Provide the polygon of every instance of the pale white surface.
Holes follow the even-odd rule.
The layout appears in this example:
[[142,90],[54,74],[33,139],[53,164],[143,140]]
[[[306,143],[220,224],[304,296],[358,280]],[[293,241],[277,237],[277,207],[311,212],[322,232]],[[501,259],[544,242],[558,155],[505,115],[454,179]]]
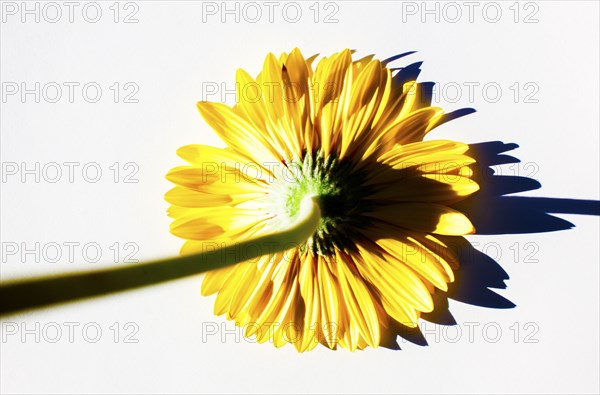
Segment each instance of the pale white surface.
[[[454,103],[441,99],[438,104],[449,110],[472,105],[479,112],[439,128],[432,137],[456,139],[471,143],[495,140],[515,142],[522,147],[512,153],[524,161],[537,163],[543,188],[529,195],[598,200],[598,2],[538,2],[534,8],[520,4],[519,24],[513,22],[512,2],[498,3],[503,13],[499,23],[486,22],[481,12],[484,3],[475,9],[473,23],[468,22],[468,8],[459,2],[463,15],[459,22],[435,21],[431,14],[423,24],[419,16],[403,13],[422,3],[338,2],[337,23],[314,23],[311,3],[299,3],[303,17],[295,24],[286,22],[277,7],[272,24],[266,18],[256,23],[221,22],[218,15],[202,20],[202,2],[138,2],[137,24],[113,23],[110,3],[101,3],[103,18],[96,24],[85,22],[78,7],[70,24],[66,13],[58,23],[20,21],[17,13],[1,23],[1,82],[33,83],[98,82],[104,97],[96,104],[86,103],[76,88],[73,104],[65,98],[55,104],[8,98],[1,108],[1,162],[52,163],[97,163],[104,173],[99,183],[87,183],[76,169],[74,182],[69,184],[66,172],[58,183],[21,181],[14,175],[2,183],[1,242],[46,246],[53,242],[62,245],[63,257],[56,263],[36,263],[30,255],[23,264],[19,255],[2,258],[1,278],[99,266],[77,248],[71,264],[64,243],[98,243],[103,254],[100,262],[111,262],[113,251],[108,248],[118,241],[122,262],[125,242],[139,245],[135,258],[146,259],[177,254],[181,241],[170,235],[162,194],[171,187],[163,176],[170,168],[181,163],[174,151],[188,143],[221,144],[197,113],[194,103],[202,98],[202,83],[215,82],[233,88],[235,71],[239,66],[256,75],[267,52],[289,51],[297,45],[305,54],[328,53],[347,47],[383,58],[409,50],[419,50],[406,61],[425,60],[421,79],[462,86],[462,97]],[[598,217],[563,216],[577,225],[575,229],[556,233],[473,237],[480,247],[497,243],[503,255],[498,260],[512,277],[502,294],[518,305],[512,310],[493,310],[451,302],[451,310],[463,329],[462,338],[453,344],[454,330],[428,325],[430,347],[402,344],[403,352],[381,349],[352,353],[322,349],[299,355],[290,345],[278,350],[269,344],[257,345],[236,336],[233,325],[212,314],[213,298],[199,297],[200,277],[127,294],[3,319],[0,361],[0,392],[5,393],[116,393],[297,392],[456,393],[521,392],[598,393],[598,265]],[[138,164],[137,183],[114,183],[110,167],[114,162]],[[113,103],[111,84],[137,83],[139,103]],[[504,92],[499,101],[493,104],[477,88],[469,101],[467,83],[497,83]],[[513,262],[513,243],[536,243],[538,263]],[[23,323],[31,330],[38,322],[40,338],[6,334]],[[97,344],[85,339],[80,329],[88,323],[103,330]],[[491,343],[480,329],[487,324],[502,328],[499,342]],[[537,103],[523,103],[526,82],[538,84]],[[136,343],[124,343],[124,337],[136,327],[123,328],[128,321],[137,325]],[[538,23],[522,23],[523,18],[535,10]],[[68,322],[78,323],[71,343],[68,338]],[[523,340],[532,328],[540,328],[530,344]],[[514,103],[514,82],[521,84],[519,103]],[[210,336],[202,335],[215,327],[231,331]],[[117,321],[121,335],[115,343],[111,327]],[[479,323],[469,340],[466,323]],[[51,344],[57,325],[63,335]],[[455,18],[441,2],[439,12]],[[517,343],[514,338],[514,323],[521,329]],[[135,9],[121,9],[120,18]],[[327,11],[321,3],[320,21]],[[521,175],[530,174],[520,165]],[[120,181],[129,171],[121,170]]]

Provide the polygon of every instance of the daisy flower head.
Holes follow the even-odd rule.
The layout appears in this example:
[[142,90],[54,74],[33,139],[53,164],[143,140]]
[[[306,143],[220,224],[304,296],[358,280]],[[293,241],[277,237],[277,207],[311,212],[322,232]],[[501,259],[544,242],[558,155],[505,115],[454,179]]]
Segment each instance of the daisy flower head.
[[166,194],[172,218],[171,233],[186,240],[180,253],[189,254],[246,240],[283,229],[298,218],[303,201],[309,196],[318,202],[321,215],[317,230],[306,241],[283,252],[265,253],[260,257],[206,273],[202,285],[202,295],[217,294],[214,311],[241,326],[246,336],[255,336],[258,342],[270,341],[278,347],[290,342],[301,352],[321,344],[330,348],[342,347],[353,350],[379,346],[386,331],[398,323],[416,328],[421,313],[433,311],[432,293],[437,289],[445,291],[460,263],[439,235],[459,236],[475,232],[470,220],[451,206],[479,189],[471,178],[474,159],[466,155],[469,145],[446,140],[423,140],[428,131],[458,115],[430,105],[430,85],[415,81],[419,63],[396,69],[387,66],[407,53],[380,62],[372,56],[355,59],[349,48],[317,61],[315,56],[306,59],[297,48],[278,57],[269,53],[256,79],[240,68],[236,77],[237,99],[233,108],[221,103],[198,102],[199,113],[227,145],[226,149],[200,145],[183,146],[177,153],[189,164],[172,169],[166,177],[177,185]]

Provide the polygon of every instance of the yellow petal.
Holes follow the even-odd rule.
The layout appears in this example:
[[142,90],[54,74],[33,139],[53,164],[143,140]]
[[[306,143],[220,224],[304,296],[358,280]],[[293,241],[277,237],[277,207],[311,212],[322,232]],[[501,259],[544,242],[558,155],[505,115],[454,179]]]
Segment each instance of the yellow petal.
[[227,195],[219,195],[195,191],[191,189],[183,187],[174,187],[165,194],[165,200],[170,203],[179,206],[192,208],[209,207],[224,205],[230,203],[233,199]]
[[473,193],[480,189],[478,185],[475,181],[465,177],[443,174],[425,174],[405,178],[401,178],[373,193],[369,198],[374,200],[392,202],[421,202],[444,203],[451,203],[456,202]]
[[349,316],[350,326],[357,326],[360,338],[361,337],[372,347],[377,347],[380,341],[379,320],[372,296],[370,292],[352,269],[350,265],[354,266],[352,258],[342,253],[338,250],[336,252],[338,263],[338,278],[345,305]]
[[375,211],[365,214],[368,216],[404,229],[413,230],[429,233],[434,233],[444,235],[462,235],[474,233],[475,229],[467,217],[463,214],[449,207],[437,204],[419,203],[399,203],[378,207]]
[[256,163],[262,164],[271,161],[280,161],[284,159],[281,152],[280,154],[275,148],[270,145],[263,132],[256,130],[249,121],[240,116],[229,107],[221,103],[203,102],[198,102],[197,106],[200,113],[205,120],[221,138],[226,143],[237,152],[245,152],[250,159]]
[[441,290],[446,291],[448,282],[452,282],[454,279],[453,270],[444,258],[448,255],[441,252],[442,247],[431,249],[420,243],[416,239],[407,238],[406,240],[386,239],[380,239],[375,242],[381,247],[385,253],[394,259],[404,264],[411,269],[422,278]]
[[170,181],[178,185],[201,192],[210,194],[225,195],[261,192],[265,192],[265,184],[259,179],[252,179],[248,177],[242,172],[240,168],[231,168],[226,166],[220,166],[215,164],[214,167],[207,167],[203,168],[187,166],[180,166],[172,169],[167,173],[166,178]]
[[220,207],[218,208],[197,209],[192,215],[183,216],[177,219],[170,226],[171,232],[176,236],[191,240],[204,240],[213,239],[217,237],[236,237],[263,222],[268,218],[266,213],[255,212],[257,210],[250,210],[232,207]]

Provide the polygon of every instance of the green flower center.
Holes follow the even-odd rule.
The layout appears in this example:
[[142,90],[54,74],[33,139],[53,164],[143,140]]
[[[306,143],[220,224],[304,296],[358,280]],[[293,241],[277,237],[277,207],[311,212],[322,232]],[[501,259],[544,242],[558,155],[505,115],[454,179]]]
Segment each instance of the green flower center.
[[316,196],[319,202],[322,216],[319,228],[307,245],[315,253],[325,256],[332,256],[335,252],[335,248],[342,250],[352,250],[353,242],[358,235],[357,231],[368,222],[361,214],[369,207],[365,198],[368,193],[362,185],[364,178],[364,173],[354,170],[354,164],[348,161],[341,161],[333,156],[325,158],[319,153],[305,155],[301,163],[293,163],[287,164],[287,174],[276,181],[279,199],[279,213],[288,220],[292,221],[297,217],[302,200],[308,196]]

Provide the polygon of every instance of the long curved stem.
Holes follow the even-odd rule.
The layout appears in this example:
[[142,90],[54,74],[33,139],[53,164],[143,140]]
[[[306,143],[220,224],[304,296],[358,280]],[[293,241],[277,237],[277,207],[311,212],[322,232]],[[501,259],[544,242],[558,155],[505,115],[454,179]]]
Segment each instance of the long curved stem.
[[302,202],[298,220],[290,227],[282,231],[266,235],[218,249],[190,255],[102,270],[70,273],[8,282],[0,284],[0,316],[24,310],[84,299],[165,282],[228,266],[264,255],[282,251],[296,247],[313,235],[320,223],[321,211],[316,198],[307,198]]

